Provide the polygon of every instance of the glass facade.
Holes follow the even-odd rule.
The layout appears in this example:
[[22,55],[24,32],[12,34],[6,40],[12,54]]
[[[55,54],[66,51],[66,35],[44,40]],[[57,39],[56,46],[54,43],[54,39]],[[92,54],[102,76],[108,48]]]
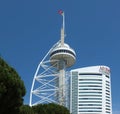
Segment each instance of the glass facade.
[[65,53],[66,55],[66,53],[71,54],[75,57],[75,53],[71,50],[59,49],[61,50],[57,50],[51,53],[50,56],[50,57],[55,54],[61,53]]

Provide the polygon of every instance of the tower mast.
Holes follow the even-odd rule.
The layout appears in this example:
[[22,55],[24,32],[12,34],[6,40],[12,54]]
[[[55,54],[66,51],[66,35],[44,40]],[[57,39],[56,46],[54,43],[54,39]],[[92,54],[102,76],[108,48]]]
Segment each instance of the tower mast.
[[61,31],[61,46],[64,46],[65,33],[65,13],[61,10],[60,9],[59,14],[63,15],[62,16],[62,22],[63,20]]

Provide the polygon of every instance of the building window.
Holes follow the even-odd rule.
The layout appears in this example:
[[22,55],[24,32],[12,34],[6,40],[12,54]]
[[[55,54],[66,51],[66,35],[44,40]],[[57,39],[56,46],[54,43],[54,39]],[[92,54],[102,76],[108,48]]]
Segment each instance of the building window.
[[102,82],[79,82],[79,84],[102,84]]
[[87,75],[85,76],[91,75],[89,76],[93,75],[97,75],[102,76],[102,74],[100,73],[79,73],[79,75]]
[[110,77],[108,75],[104,75],[108,78]]

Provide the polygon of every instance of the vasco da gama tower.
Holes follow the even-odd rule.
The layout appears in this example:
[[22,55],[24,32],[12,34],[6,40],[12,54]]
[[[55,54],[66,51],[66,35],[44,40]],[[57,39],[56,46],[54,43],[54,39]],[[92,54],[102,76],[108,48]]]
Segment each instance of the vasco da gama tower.
[[69,72],[66,72],[66,68],[71,67],[74,63],[76,59],[76,54],[75,52],[68,44],[64,43],[64,39],[65,35],[64,30],[65,32],[65,18],[64,13],[61,9],[58,13],[62,15],[63,22],[61,30],[61,36],[60,41],[57,42],[48,52],[43,59],[39,64],[37,69],[35,73],[31,89],[30,96],[30,106],[32,106],[41,103],[51,103],[51,102],[59,104],[64,106],[69,107],[69,97],[70,99],[69,94]]
[[112,110],[111,91],[110,70],[110,68],[106,66],[102,65],[96,66],[87,67],[74,69],[70,71],[66,71],[67,68],[72,66],[75,63],[76,59],[76,54],[74,50],[67,44],[64,42],[65,34],[65,19],[64,12],[60,10],[59,12],[62,16],[63,21],[61,31],[61,37],[59,41],[53,45],[51,49],[49,50],[40,63],[39,63],[33,79],[30,95],[30,101],[29,105],[31,106],[39,104],[50,103],[56,103],[65,106],[69,109],[71,114],[112,114]]

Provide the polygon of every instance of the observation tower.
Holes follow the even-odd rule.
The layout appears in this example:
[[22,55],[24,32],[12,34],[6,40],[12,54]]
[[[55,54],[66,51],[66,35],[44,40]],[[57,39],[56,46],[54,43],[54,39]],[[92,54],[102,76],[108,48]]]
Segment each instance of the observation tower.
[[48,52],[43,59],[39,64],[35,73],[32,84],[30,95],[30,101],[29,105],[32,106],[38,104],[51,103],[55,103],[68,107],[69,103],[69,75],[69,70],[67,73],[66,68],[67,68],[72,66],[75,62],[76,58],[76,54],[75,52],[68,44],[64,43],[65,35],[65,16],[63,11],[61,10],[60,9],[59,14],[62,15],[62,19],[63,21],[61,31],[61,37],[59,41],[53,45],[53,46]]

